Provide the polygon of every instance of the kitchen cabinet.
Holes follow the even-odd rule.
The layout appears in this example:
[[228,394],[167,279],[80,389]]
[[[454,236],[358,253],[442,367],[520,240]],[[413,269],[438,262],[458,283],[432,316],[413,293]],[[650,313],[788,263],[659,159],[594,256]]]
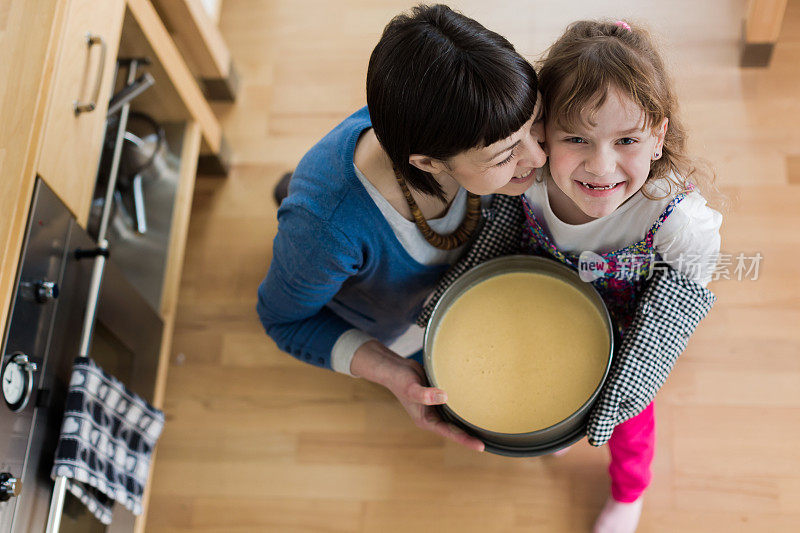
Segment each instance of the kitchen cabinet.
[[54,80],[51,87],[50,99],[38,168],[38,172],[73,213],[82,227],[86,226],[103,138],[107,107],[111,93],[125,4],[125,0],[105,0],[101,2],[90,0],[70,0],[66,16],[66,23],[61,36]]
[[[4,333],[17,280],[17,268],[36,179],[43,179],[75,216],[81,226],[87,227],[105,130],[105,122],[109,97],[121,88],[114,84],[117,57],[146,56],[152,63],[145,69],[155,78],[155,85],[133,101],[131,110],[142,111],[178,130],[179,175],[171,217],[161,293],[155,309],[163,324],[152,404],[162,408],[182,264],[198,161],[202,157],[219,162],[218,168],[225,169],[225,144],[220,125],[196,81],[149,0],[6,0],[0,11],[0,116],[4,116],[4,126],[0,131],[0,248],[3,252],[0,264],[0,330]],[[143,531],[150,488],[146,488],[143,501],[145,513],[125,530]],[[85,111],[76,113],[75,104],[86,104]]]

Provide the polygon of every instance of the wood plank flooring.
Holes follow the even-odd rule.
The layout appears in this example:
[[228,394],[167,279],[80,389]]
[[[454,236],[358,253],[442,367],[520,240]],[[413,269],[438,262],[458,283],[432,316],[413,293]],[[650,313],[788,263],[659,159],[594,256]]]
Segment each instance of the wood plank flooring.
[[[278,177],[330,128],[364,103],[364,78],[368,56],[386,22],[411,2],[354,0],[226,0],[220,24],[242,78],[238,103],[215,106],[237,159],[228,179],[201,177],[197,179],[166,397],[167,424],[159,445],[147,532],[479,532],[587,532],[608,493],[607,451],[580,443],[563,458],[513,459],[471,452],[416,429],[390,394],[376,385],[307,366],[280,352],[262,330],[254,310],[257,285],[267,271],[276,224],[271,190]],[[700,327],[657,400],[658,440],[653,483],[646,497],[640,532],[792,532],[800,530],[800,198],[800,1],[791,0],[771,68],[758,70],[738,69],[738,42],[746,1],[611,2],[511,1],[451,3],[504,36],[534,60],[571,20],[600,16],[644,21],[659,34],[675,76],[693,149],[716,165],[722,190],[732,199],[723,227],[723,252],[763,255],[757,279],[736,280],[733,260],[729,277],[712,283],[719,303]]]

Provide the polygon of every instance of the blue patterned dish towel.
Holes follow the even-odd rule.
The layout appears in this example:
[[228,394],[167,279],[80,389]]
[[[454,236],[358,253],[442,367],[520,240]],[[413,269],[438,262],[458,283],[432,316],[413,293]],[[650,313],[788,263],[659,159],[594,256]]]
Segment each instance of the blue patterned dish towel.
[[114,501],[120,502],[136,516],[142,513],[142,496],[148,477],[152,452],[164,426],[164,414],[127,388],[118,380],[105,372],[89,358],[79,356],[74,362],[66,403],[64,417],[51,476],[67,478],[67,489],[83,502],[102,523],[110,525]]

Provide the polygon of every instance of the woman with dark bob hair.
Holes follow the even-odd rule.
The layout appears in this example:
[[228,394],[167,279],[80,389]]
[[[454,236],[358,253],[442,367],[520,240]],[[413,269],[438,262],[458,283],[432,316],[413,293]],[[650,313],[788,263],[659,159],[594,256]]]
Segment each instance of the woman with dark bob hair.
[[[281,202],[270,270],[258,290],[257,312],[266,331],[282,349],[302,361],[378,383],[392,391],[417,425],[476,450],[484,450],[484,443],[442,420],[431,406],[447,402],[445,391],[427,386],[421,363],[422,329],[434,304],[451,282],[472,267],[496,256],[519,253],[524,217],[519,196],[527,190],[546,161],[535,70],[506,39],[443,5],[415,7],[410,14],[395,17],[386,27],[370,59],[367,76],[367,106],[341,122],[304,156],[293,174],[288,196]],[[588,441],[596,447],[607,442],[616,426],[646,408],[662,385],[700,320],[708,313],[715,299],[713,294],[665,264],[649,279],[634,317],[615,355],[612,369],[587,423]],[[491,214],[478,230],[483,196]]]
[[496,193],[518,196],[529,187],[535,173],[545,162],[541,124],[535,121],[538,110],[536,72],[505,38],[443,5],[419,6],[389,22],[370,58],[367,76],[367,106],[345,119],[312,148],[295,168],[288,194],[278,212],[279,224],[270,269],[258,292],[257,312],[266,330],[280,348],[304,362],[373,381],[386,387],[397,397],[417,425],[481,451],[484,444],[441,420],[430,406],[446,402],[445,391],[427,387],[420,363],[421,330],[413,324],[425,299],[447,268],[457,260],[480,220],[481,196]]

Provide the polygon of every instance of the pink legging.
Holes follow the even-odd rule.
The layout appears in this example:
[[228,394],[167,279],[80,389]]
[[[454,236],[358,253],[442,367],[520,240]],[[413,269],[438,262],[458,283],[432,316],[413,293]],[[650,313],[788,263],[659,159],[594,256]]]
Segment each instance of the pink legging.
[[650,483],[652,477],[651,468],[655,445],[655,425],[654,406],[651,402],[642,413],[615,427],[608,444],[611,458],[609,468],[609,472],[611,480],[611,493],[614,499],[619,502],[632,502],[639,498]]

